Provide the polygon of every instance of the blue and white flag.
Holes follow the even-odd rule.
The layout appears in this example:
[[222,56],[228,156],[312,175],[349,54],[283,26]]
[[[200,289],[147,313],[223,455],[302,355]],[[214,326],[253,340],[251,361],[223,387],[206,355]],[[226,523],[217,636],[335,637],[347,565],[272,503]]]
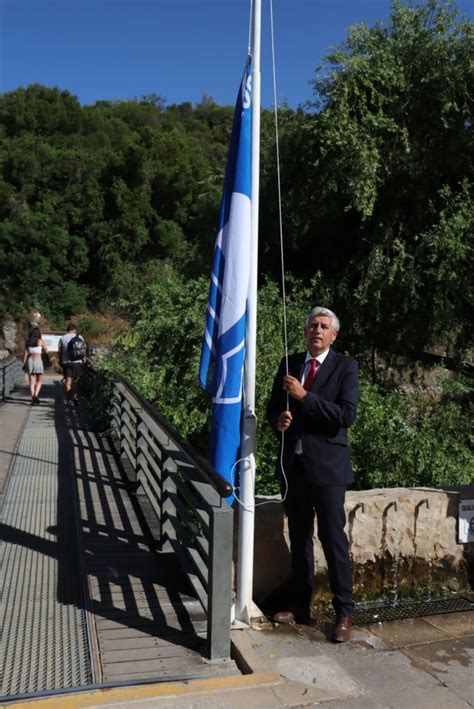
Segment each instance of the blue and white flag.
[[212,395],[212,416],[211,423],[210,460],[219,473],[234,486],[235,479],[234,464],[238,458],[241,438],[242,385],[245,348],[246,314],[250,272],[251,228],[251,80],[249,59],[246,67],[237,99],[234,115],[230,146],[213,260],[199,375],[201,385]]

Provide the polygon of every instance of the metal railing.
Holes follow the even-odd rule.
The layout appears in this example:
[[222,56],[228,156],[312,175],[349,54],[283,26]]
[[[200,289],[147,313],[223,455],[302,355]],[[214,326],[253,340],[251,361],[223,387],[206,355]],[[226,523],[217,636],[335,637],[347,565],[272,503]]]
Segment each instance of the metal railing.
[[23,382],[24,378],[22,367],[22,359],[12,356],[0,361],[0,400],[4,401],[14,389],[18,385]]
[[[173,551],[194,589],[207,617],[208,656],[211,660],[228,658],[230,654],[231,593],[233,526],[233,510],[223,499],[232,494],[232,488],[204,457],[200,456],[136,389],[119,376],[114,374],[111,400],[112,432],[128,478],[137,485],[137,495],[145,494],[159,522],[159,544],[162,551]],[[87,366],[89,380],[94,378],[94,370]]]

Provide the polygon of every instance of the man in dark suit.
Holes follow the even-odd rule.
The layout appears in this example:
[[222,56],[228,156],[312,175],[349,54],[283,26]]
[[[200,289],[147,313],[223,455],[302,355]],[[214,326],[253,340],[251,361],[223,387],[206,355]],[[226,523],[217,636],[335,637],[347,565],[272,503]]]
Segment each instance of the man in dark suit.
[[308,351],[290,356],[287,363],[283,360],[276,376],[267,409],[267,419],[280,440],[280,454],[277,466],[288,523],[292,561],[293,604],[291,610],[275,613],[274,618],[277,622],[309,621],[309,611],[314,579],[313,527],[316,512],[319,538],[327,561],[329,581],[333,595],[333,605],[337,616],[334,636],[335,642],[344,642],[350,638],[352,624],[352,574],[347,537],[344,530],[345,522],[344,500],[346,488],[354,479],[348,446],[347,429],[355,420],[358,397],[358,368],[355,359],[335,352],[331,347],[339,332],[339,320],[333,312],[317,306],[309,314],[304,331]]

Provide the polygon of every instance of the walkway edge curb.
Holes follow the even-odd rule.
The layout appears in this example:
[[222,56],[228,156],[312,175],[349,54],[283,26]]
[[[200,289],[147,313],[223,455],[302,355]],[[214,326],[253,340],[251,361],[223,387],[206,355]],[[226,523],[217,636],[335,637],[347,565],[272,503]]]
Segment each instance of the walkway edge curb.
[[56,707],[63,709],[77,709],[81,707],[92,707],[104,704],[129,702],[169,696],[179,696],[245,689],[281,684],[283,678],[276,672],[259,672],[253,674],[211,678],[164,683],[137,685],[117,688],[103,689],[96,689],[73,694],[69,693],[8,703],[9,707],[29,709],[52,709]]

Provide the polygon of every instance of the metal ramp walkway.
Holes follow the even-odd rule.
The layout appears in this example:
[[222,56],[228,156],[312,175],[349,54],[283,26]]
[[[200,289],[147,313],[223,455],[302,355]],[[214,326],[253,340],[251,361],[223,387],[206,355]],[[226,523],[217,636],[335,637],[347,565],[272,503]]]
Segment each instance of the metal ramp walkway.
[[[118,460],[105,438],[94,435],[84,423],[77,408],[65,408],[60,380],[46,377],[40,406],[30,408],[13,456],[5,486],[2,510],[2,561],[3,565],[2,642],[3,698],[91,686],[240,674],[231,660],[209,663],[205,658],[206,617],[171,553],[158,553],[141,508],[123,478]],[[29,404],[22,393],[13,396],[21,407]]]

